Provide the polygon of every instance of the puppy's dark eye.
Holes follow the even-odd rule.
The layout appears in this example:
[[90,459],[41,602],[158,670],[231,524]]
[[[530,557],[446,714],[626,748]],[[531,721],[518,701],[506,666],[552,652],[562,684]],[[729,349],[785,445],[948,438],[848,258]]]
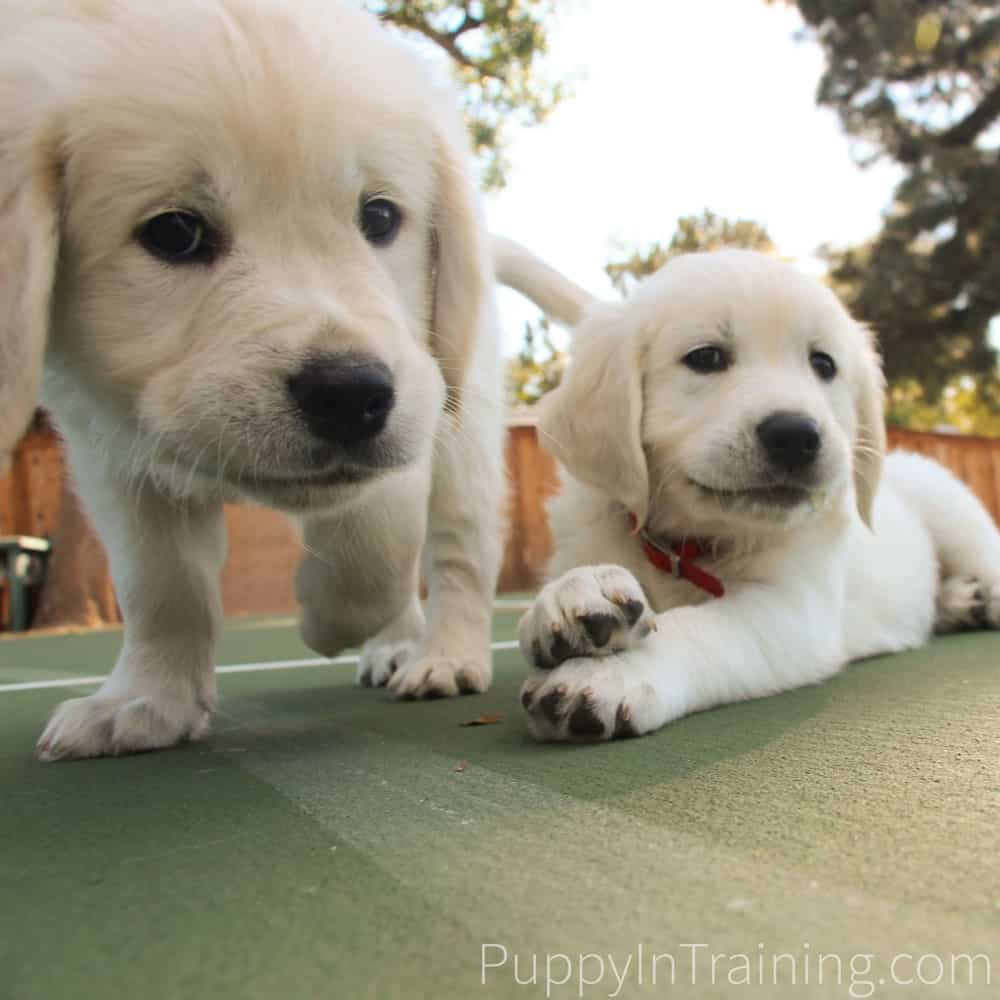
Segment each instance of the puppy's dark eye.
[[835,377],[837,373],[837,367],[833,358],[824,352],[815,351],[810,354],[810,362],[811,366],[820,379],[826,382],[832,381]]
[[219,253],[221,242],[219,234],[199,215],[185,211],[171,211],[153,217],[140,226],[136,235],[139,242],[147,252],[158,259],[171,264],[209,264]]
[[692,371],[699,374],[709,374],[722,372],[728,369],[732,363],[731,354],[724,348],[712,345],[695,348],[682,358],[682,363]]
[[363,202],[360,209],[359,226],[366,239],[374,246],[386,246],[394,240],[402,223],[402,214],[400,208],[390,200],[379,197]]

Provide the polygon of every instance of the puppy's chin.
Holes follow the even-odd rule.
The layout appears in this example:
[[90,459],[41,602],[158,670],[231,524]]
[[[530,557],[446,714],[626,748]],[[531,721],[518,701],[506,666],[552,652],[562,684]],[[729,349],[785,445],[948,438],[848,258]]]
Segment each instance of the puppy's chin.
[[406,463],[391,466],[361,468],[354,466],[344,466],[323,474],[304,474],[300,477],[286,476],[270,479],[263,475],[245,478],[232,488],[239,496],[287,513],[300,514],[341,506],[356,498],[365,487],[404,467]]
[[289,447],[282,455],[261,453],[231,458],[220,466],[202,456],[188,455],[183,449],[172,453],[161,449],[154,464],[153,473],[159,484],[174,496],[220,495],[229,500],[245,499],[291,513],[300,513],[342,505],[354,498],[363,487],[412,464],[419,456],[397,442],[380,440],[349,449],[308,441],[297,447]]
[[[686,536],[736,538],[745,536],[774,534],[798,527],[820,517],[835,505],[840,488],[836,483],[808,486],[792,482],[720,487],[707,486],[693,477],[686,477],[683,482],[676,482],[666,496],[664,506],[669,512],[670,525],[661,525],[661,530]],[[659,521],[654,510],[652,522]]]
[[715,488],[694,480],[689,480],[689,484],[699,502],[714,503],[719,510],[737,515],[747,514],[751,516],[762,515],[771,519],[795,512],[798,508],[807,507],[815,511],[818,504],[825,501],[825,489],[788,482],[753,484],[742,487]]
[[404,455],[393,455],[375,464],[341,461],[324,468],[308,468],[299,471],[255,469],[227,480],[228,485],[236,492],[247,498],[274,508],[294,512],[301,512],[338,505],[366,484],[374,482],[409,464]]

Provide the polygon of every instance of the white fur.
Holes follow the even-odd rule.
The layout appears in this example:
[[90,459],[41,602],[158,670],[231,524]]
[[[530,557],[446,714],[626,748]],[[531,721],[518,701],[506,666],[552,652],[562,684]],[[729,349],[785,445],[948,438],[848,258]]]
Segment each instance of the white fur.
[[[334,0],[175,0],[153,3],[112,0],[6,0],[0,8],[0,408],[0,457],[10,452],[40,392],[66,440],[73,476],[106,547],[126,624],[123,648],[109,680],[95,696],[65,703],[57,710],[38,744],[43,759],[121,753],[167,746],[204,733],[215,701],[214,648],[221,621],[218,575],[224,558],[223,501],[248,498],[301,517],[307,553],[298,576],[305,639],[326,655],[376,635],[365,656],[375,657],[380,641],[410,653],[376,675],[399,698],[484,690],[490,682],[489,622],[500,549],[499,516],[502,500],[501,397],[492,278],[454,94],[436,83],[421,60],[353,4]],[[397,399],[375,458],[315,457],[315,442],[288,395],[287,380],[315,352],[368,354],[391,369]],[[168,266],[145,251],[134,235],[156,213],[192,208],[208,213],[227,233],[225,252],[210,266]],[[373,196],[388,196],[403,208],[403,227],[390,246],[373,247],[358,229],[359,204]],[[430,590],[427,628],[418,599],[421,558]]]
[[[585,305],[573,336],[574,360],[562,385],[541,403],[540,437],[561,462],[562,493],[549,506],[555,547],[548,583],[520,624],[524,656],[545,668],[529,676],[521,694],[532,729],[541,739],[597,739],[645,733],[694,711],[824,680],[854,658],[918,647],[937,629],[1000,625],[1000,535],[980,502],[942,466],[902,452],[888,457],[878,486],[884,448],[880,373],[868,334],[850,318],[829,290],[777,261],[749,252],[725,251],[676,258],[622,303]],[[778,410],[806,414],[823,434],[813,488],[789,505],[750,495],[770,475],[754,428]],[[726,593],[720,599],[651,566],[627,522],[626,511],[634,511],[654,539],[700,538],[708,553],[697,564],[722,580]],[[514,268],[508,243],[502,277],[550,307],[574,301],[556,273],[526,253]],[[734,358],[727,371],[697,375],[682,360],[694,347],[725,344]],[[808,361],[814,350],[831,354],[840,370],[830,383],[819,378]],[[587,622],[605,623],[595,636]]]

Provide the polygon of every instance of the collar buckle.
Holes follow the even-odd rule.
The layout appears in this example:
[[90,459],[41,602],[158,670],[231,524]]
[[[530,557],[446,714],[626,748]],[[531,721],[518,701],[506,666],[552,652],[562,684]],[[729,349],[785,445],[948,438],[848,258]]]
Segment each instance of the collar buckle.
[[718,598],[724,596],[725,590],[722,581],[697,565],[694,560],[704,555],[704,547],[695,541],[669,542],[669,550],[659,544],[639,525],[635,515],[629,512],[627,516],[631,533],[639,536],[643,551],[650,563],[661,572],[669,573],[676,580],[685,580],[714,597]]

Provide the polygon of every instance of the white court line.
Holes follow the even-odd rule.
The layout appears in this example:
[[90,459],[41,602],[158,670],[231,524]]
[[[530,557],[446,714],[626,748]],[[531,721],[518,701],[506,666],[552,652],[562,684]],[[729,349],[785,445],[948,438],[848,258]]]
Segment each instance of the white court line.
[[[216,668],[216,674],[232,674],[294,669],[356,663],[360,660],[358,655],[343,655],[331,659],[317,658],[224,665]],[[106,679],[106,675],[19,683],[0,684],[0,694],[55,688],[65,688],[100,684]],[[491,650],[498,651],[517,649],[519,644],[516,640],[491,643]]]

